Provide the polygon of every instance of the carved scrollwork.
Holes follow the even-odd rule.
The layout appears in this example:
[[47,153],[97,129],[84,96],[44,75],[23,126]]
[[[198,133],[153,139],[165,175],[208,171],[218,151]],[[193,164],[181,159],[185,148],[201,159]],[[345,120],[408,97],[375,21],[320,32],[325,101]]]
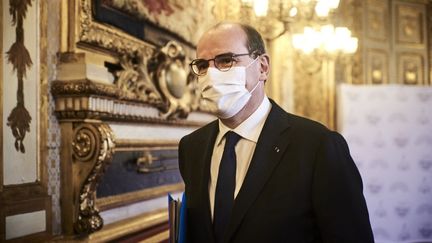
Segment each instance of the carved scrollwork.
[[196,110],[199,106],[199,99],[200,95],[198,89],[195,77],[191,74],[187,65],[187,59],[181,46],[174,41],[170,41],[153,56],[149,63],[149,74],[164,99],[163,105],[161,108],[161,116],[168,119],[185,118],[191,111]]
[[131,55],[123,55],[120,60],[120,64],[123,69],[115,73],[117,78],[115,82],[118,88],[129,97],[134,97],[139,100],[153,105],[159,109],[161,118],[168,119],[186,118],[190,112],[198,109],[203,110],[211,110],[200,104],[200,96],[195,78],[190,72],[187,63],[187,59],[181,46],[174,41],[170,41],[165,46],[154,52],[144,49]]
[[74,158],[80,161],[86,162],[92,159],[93,158],[97,148],[96,149],[97,143],[96,144],[97,136],[97,135],[92,127],[83,127],[78,130],[77,130],[75,134],[74,139],[72,142],[72,146],[74,154]]
[[86,123],[77,127],[74,132],[74,138],[72,143],[73,149],[73,156],[76,161],[87,162],[95,162],[90,172],[81,187],[79,198],[79,205],[78,216],[74,226],[76,233],[91,233],[101,229],[103,225],[103,221],[95,204],[96,196],[95,194],[98,183],[106,167],[112,160],[114,146],[114,136],[112,131],[108,125],[102,123],[98,124]]
[[133,97],[137,99],[151,104],[158,105],[162,104],[162,99],[161,95],[151,80],[148,73],[147,69],[148,61],[152,55],[153,51],[149,49],[145,49],[140,51],[133,55],[123,55],[120,59],[120,63],[122,70],[116,72],[115,75],[117,78],[116,83],[117,87],[121,90],[121,93],[129,97]]
[[54,96],[62,96],[93,95],[98,95],[110,97],[119,98],[120,94],[119,90],[115,86],[99,83],[93,82],[89,80],[75,80],[70,82],[56,81],[52,82],[51,91]]

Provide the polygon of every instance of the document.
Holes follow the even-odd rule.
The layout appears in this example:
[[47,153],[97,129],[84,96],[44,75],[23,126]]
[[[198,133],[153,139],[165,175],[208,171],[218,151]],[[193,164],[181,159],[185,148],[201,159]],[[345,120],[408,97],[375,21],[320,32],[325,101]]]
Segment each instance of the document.
[[169,243],[186,243],[186,200],[185,193],[183,193],[181,202],[179,199],[175,200],[169,193],[168,196],[168,200],[169,220]]

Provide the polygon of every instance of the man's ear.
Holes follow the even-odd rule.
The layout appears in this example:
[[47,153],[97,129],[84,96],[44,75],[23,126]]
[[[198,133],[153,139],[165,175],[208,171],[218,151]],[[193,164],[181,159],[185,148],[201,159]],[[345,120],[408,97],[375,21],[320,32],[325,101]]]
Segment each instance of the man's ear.
[[269,57],[267,54],[263,54],[259,56],[260,66],[260,75],[259,80],[261,81],[265,81],[268,79],[269,75],[270,67],[270,62]]

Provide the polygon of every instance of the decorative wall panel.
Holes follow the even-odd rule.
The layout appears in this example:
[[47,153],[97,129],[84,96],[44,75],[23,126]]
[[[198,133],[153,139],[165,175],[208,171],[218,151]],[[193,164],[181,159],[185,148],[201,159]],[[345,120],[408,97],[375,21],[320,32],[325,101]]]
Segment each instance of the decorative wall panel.
[[423,6],[404,5],[399,2],[396,6],[396,24],[395,22],[396,30],[396,42],[399,44],[420,44],[424,43],[424,39],[425,33],[424,34],[425,22],[424,10]]
[[35,241],[44,241],[51,232],[51,200],[47,192],[47,170],[46,166],[47,132],[47,112],[48,102],[47,93],[46,52],[47,48],[46,35],[46,2],[34,0],[17,1],[11,0],[0,2],[1,35],[0,60],[0,81],[1,93],[0,112],[2,119],[0,127],[1,144],[0,153],[0,241],[8,240]]
[[383,41],[388,40],[389,36],[389,12],[388,1],[376,0],[367,0],[366,17],[366,26],[365,30],[368,37],[375,40]]
[[376,243],[397,242],[432,242],[432,96],[432,88],[396,85],[386,86],[356,86],[342,85],[341,90],[339,104],[341,108],[339,114],[341,131],[347,140],[353,158],[362,176],[365,196]]
[[427,51],[428,47],[426,29],[427,22],[426,15],[426,8],[423,4],[407,3],[400,1],[396,1],[393,6],[394,18],[394,42],[393,42],[395,53],[394,57],[397,74],[397,82],[401,84],[418,85],[430,83],[430,78],[428,72],[429,61]]
[[[3,154],[3,185],[19,184],[35,182],[38,178],[38,155],[39,151],[38,136],[38,109],[40,104],[38,95],[39,77],[38,71],[39,65],[39,42],[34,40],[33,36],[38,36],[39,19],[37,5],[30,1],[22,4],[21,8],[8,4],[13,2],[5,1],[3,11],[3,22],[2,20],[4,34],[2,59],[6,60],[3,65],[3,115],[2,119],[3,135],[3,140],[2,149],[9,152]],[[10,8],[14,15],[10,15]]]
[[388,83],[388,65],[389,67],[388,58],[388,54],[384,51],[382,51],[378,49],[369,49],[367,53],[367,60],[366,64],[367,70],[367,83],[372,84],[383,84]]
[[402,54],[397,57],[398,63],[398,83],[411,85],[420,84],[424,84],[424,69],[425,65],[424,64],[423,55],[410,53],[411,54]]
[[11,216],[7,216],[5,219],[6,228],[6,232],[5,239],[7,240],[16,238],[36,233],[42,232],[46,230],[46,212],[43,210],[39,211]]
[[353,83],[360,83],[360,79],[354,71],[362,68],[354,66],[364,66],[361,74],[368,84],[397,83],[415,85],[430,84],[430,73],[427,71],[429,66],[427,34],[426,26],[428,26],[426,15],[426,10],[430,2],[421,0],[406,1],[400,0],[393,0],[383,1],[377,0],[357,1],[355,7],[363,7],[365,12],[361,26],[355,25],[354,31],[360,31],[362,37],[360,41],[360,46],[359,50],[366,62],[358,62],[353,65]]

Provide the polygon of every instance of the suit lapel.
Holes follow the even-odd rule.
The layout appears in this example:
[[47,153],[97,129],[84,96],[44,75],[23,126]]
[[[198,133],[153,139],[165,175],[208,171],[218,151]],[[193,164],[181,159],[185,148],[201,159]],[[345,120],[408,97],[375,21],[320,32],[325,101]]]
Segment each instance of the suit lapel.
[[206,132],[207,136],[203,138],[202,144],[197,144],[196,148],[200,148],[200,145],[204,145],[206,146],[199,157],[199,158],[203,163],[201,168],[202,168],[200,175],[200,181],[199,185],[201,186],[200,191],[200,202],[203,218],[203,222],[209,236],[214,243],[214,237],[211,216],[209,197],[209,192],[208,188],[210,175],[210,169],[211,159],[213,151],[214,145],[218,132],[218,122],[216,121],[209,126],[208,132]]
[[248,209],[253,203],[269,178],[273,170],[280,161],[283,154],[289,143],[289,140],[285,134],[288,130],[287,113],[281,109],[278,105],[272,102],[272,108],[266,121],[257,143],[248,171],[239,193],[236,198],[228,231],[226,235],[225,242],[228,242],[241,222]]

